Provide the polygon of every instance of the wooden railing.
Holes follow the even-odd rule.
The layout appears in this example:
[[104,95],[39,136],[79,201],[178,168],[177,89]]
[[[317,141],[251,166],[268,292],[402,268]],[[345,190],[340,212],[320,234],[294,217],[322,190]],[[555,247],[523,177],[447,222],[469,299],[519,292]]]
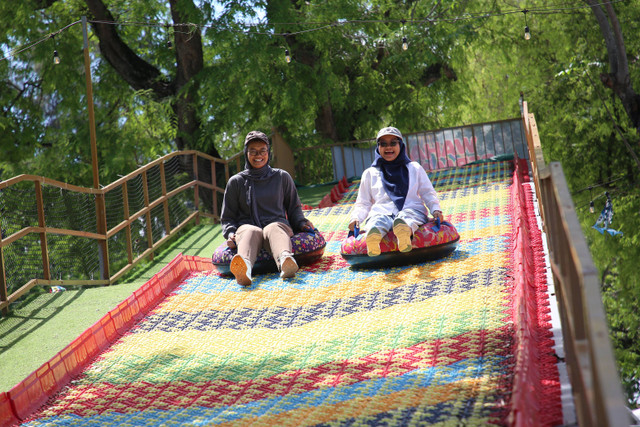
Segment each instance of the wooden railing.
[[600,281],[576,214],[571,195],[560,162],[545,164],[534,115],[529,113],[526,101],[523,105],[523,118],[535,186],[549,250],[549,255],[561,320],[567,366],[572,386],[578,424],[583,427],[628,426],[632,423],[623,393],[610,340],[608,324],[602,301]]
[[[241,168],[241,153],[227,160],[218,159],[196,151],[182,151],[169,154],[144,166],[101,189],[74,186],[39,176],[21,175],[0,183],[0,310],[7,315],[9,305],[37,285],[108,285],[119,279],[142,259],[152,256],[159,247],[190,222],[198,223],[202,215],[219,221],[219,209],[226,182],[230,176]],[[64,259],[69,251],[51,249],[50,241],[55,240],[55,248],[63,248],[65,239],[75,241],[66,246],[82,241],[89,254],[84,254],[96,265],[95,269],[89,268],[85,278],[82,274],[65,272],[65,279],[56,278],[52,271],[52,265],[67,265]],[[86,208],[80,213],[90,217],[87,226],[80,225],[78,218],[56,218],[52,213],[65,203],[72,212],[77,201]],[[16,283],[30,264],[40,265],[25,283]],[[24,212],[6,206],[26,206]],[[12,262],[7,263],[7,256],[14,254],[17,248],[18,256],[11,256]],[[225,183],[218,184],[218,177],[224,177]],[[96,205],[95,211],[86,207]],[[116,256],[110,256],[110,252],[117,252]],[[26,221],[26,226],[16,225]],[[173,171],[166,171],[172,165]]]

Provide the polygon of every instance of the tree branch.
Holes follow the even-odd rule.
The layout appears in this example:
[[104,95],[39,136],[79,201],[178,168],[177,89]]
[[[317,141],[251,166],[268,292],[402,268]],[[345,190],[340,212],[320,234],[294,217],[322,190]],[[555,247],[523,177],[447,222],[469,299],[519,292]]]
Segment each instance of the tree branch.
[[[100,50],[104,57],[124,80],[135,90],[146,90],[151,89],[158,98],[164,98],[173,95],[175,91],[174,84],[163,77],[157,68],[141,58],[122,40],[116,30],[116,26],[111,24],[92,22],[92,26],[98,37]],[[115,21],[112,15],[101,0],[85,0],[94,19],[100,21],[111,22]]]
[[616,60],[618,64],[618,68],[616,73],[616,77],[619,83],[628,84],[630,83],[630,77],[628,65],[628,61],[626,55],[626,50],[619,21],[611,3],[604,4],[605,5],[611,26],[617,54]]
[[609,54],[609,61],[610,71],[616,75],[618,67],[617,56],[618,56],[616,43],[612,35],[613,34],[609,20],[603,9],[601,7],[598,0],[584,0],[591,8],[598,23]]
[[583,0],[590,6],[599,25],[607,48],[610,69],[608,74],[601,74],[600,78],[604,85],[612,90],[621,102],[627,115],[639,135],[640,133],[640,96],[635,91],[631,83],[625,46],[620,25],[615,12],[611,4],[606,4],[604,10],[596,0]]

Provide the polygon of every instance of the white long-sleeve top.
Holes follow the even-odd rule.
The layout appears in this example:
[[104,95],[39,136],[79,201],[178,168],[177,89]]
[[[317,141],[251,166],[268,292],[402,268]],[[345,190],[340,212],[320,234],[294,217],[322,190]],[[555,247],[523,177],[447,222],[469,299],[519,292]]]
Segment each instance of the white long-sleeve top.
[[[357,220],[361,223],[370,216],[377,215],[386,215],[397,214],[399,211],[384,188],[382,180],[382,172],[374,167],[369,167],[362,174],[359,191],[351,217],[351,221]],[[441,210],[436,192],[430,180],[422,166],[416,162],[411,162],[406,165],[409,172],[409,186],[403,209],[411,208],[428,214],[426,208],[432,213],[437,210]]]

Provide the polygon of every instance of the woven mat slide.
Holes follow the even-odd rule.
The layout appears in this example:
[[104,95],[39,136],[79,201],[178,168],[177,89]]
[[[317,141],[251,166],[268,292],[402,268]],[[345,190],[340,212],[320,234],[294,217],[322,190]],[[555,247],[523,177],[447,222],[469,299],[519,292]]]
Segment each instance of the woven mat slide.
[[[220,277],[205,259],[198,260],[199,267],[180,276],[170,293],[99,354],[76,376],[23,424],[31,426],[185,426],[297,426],[512,425],[519,415],[514,399],[535,396],[548,407],[537,410],[537,425],[562,424],[557,369],[544,355],[550,352],[547,337],[550,326],[544,312],[528,326],[540,340],[533,343],[538,355],[530,360],[517,357],[522,344],[513,303],[518,285],[515,276],[514,239],[517,229],[513,191],[513,162],[494,162],[431,173],[447,220],[455,224],[462,237],[456,251],[445,259],[404,267],[353,271],[339,254],[357,191],[356,181],[336,206],[305,212],[328,241],[323,260],[302,269],[293,280],[281,280],[276,274],[258,275],[250,289],[241,289],[232,278]],[[532,380],[541,384],[524,393],[513,390],[523,363],[545,364],[539,377]],[[537,306],[544,307],[543,293],[536,293]]]

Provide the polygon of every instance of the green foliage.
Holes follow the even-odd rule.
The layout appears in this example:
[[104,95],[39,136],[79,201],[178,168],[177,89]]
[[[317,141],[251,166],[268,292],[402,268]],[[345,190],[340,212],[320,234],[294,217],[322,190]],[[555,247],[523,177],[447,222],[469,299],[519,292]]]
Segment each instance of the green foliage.
[[[637,191],[625,194],[617,193],[612,195],[614,212],[612,227],[623,232],[624,236],[603,235],[591,228],[599,214],[598,210],[592,215],[585,209],[579,210],[586,237],[596,265],[601,273],[603,301],[608,317],[611,329],[610,333],[626,393],[632,403],[637,404],[640,387],[640,318],[637,313],[637,308],[640,303],[640,279],[638,275],[638,261],[640,257],[640,197]],[[603,203],[602,198],[595,203],[599,209]]]
[[[610,71],[603,41],[592,14],[560,15],[543,26],[536,38],[538,58],[548,58],[546,72],[540,75],[539,86],[526,91],[537,120],[546,161],[561,160],[595,264],[602,276],[604,304],[611,329],[611,336],[624,388],[630,403],[635,407],[638,403],[638,389],[640,382],[640,362],[639,318],[637,308],[640,291],[637,262],[640,257],[640,180],[640,171],[634,157],[640,154],[639,136],[633,128],[618,99],[601,84],[599,76]],[[628,57],[637,57],[640,52],[640,43],[631,35],[637,32],[640,9],[637,5],[619,4],[616,9],[622,25]],[[624,236],[603,235],[591,228],[604,204],[604,191],[610,192],[615,213],[612,228],[623,231]],[[631,80],[636,92],[640,91],[640,72],[633,66]],[[594,200],[596,215],[589,214],[588,209],[590,200]],[[523,64],[529,69],[537,65],[536,58]]]
[[[461,47],[462,54],[454,57],[452,61],[460,79],[448,94],[458,101],[459,124],[490,121],[519,115],[517,100],[522,90],[530,110],[535,116],[546,161],[558,161],[562,163],[595,264],[602,275],[604,303],[611,328],[611,337],[627,397],[634,408],[638,403],[638,389],[640,382],[640,361],[639,318],[637,310],[640,287],[637,264],[640,257],[640,170],[624,140],[630,145],[636,156],[640,155],[640,137],[633,128],[620,102],[600,81],[600,74],[610,72],[604,40],[590,9],[576,9],[573,13],[527,14],[532,37],[529,41],[523,38],[524,18],[522,14],[500,14],[515,9],[510,5],[503,7],[488,1],[470,3],[466,9],[469,13],[492,10],[496,16],[468,22],[468,32],[475,35],[471,42]],[[622,26],[629,61],[636,64],[640,53],[640,40],[634,36],[640,28],[640,5],[624,2],[614,5]],[[613,228],[623,230],[623,237],[603,235],[591,228],[604,204],[604,191],[611,193],[615,212]],[[632,85],[640,93],[640,67],[630,66]],[[535,2],[535,8],[557,7],[555,2]],[[589,201],[595,199],[597,215],[588,214]]]
[[[288,1],[270,1],[265,11],[268,22],[298,22],[294,25],[257,26],[248,34],[238,35],[241,20],[250,18],[251,13],[243,10],[240,16],[235,8],[224,12],[206,35],[214,49],[207,53],[207,72],[203,75],[201,89],[203,99],[208,100],[202,115],[209,118],[202,131],[211,136],[224,135],[226,149],[232,150],[239,136],[253,128],[269,129],[276,125],[293,147],[313,146],[321,143],[371,138],[383,124],[393,123],[408,132],[435,126],[441,113],[439,98],[453,86],[452,81],[441,77],[428,87],[422,82],[430,66],[448,62],[450,56],[457,48],[457,41],[445,26],[421,23],[405,26],[405,34],[411,42],[411,48],[404,52],[401,47],[402,27],[399,21],[408,16],[403,8],[383,2],[363,4],[345,1],[318,4],[302,3],[294,9]],[[342,20],[380,20],[385,17],[397,22],[353,22],[289,36],[266,37],[258,32],[294,33],[321,27],[318,22],[338,22]],[[325,106],[330,109],[335,135],[330,137],[320,123]],[[416,5],[415,16],[426,15],[429,8],[425,5]],[[286,48],[294,59],[288,64],[283,60]],[[221,25],[232,31],[221,31]]]
[[[37,40],[45,41],[1,62],[2,79],[5,83],[0,91],[0,103],[2,107],[0,141],[0,180],[24,173],[42,175],[69,183],[88,187],[92,186],[90,128],[81,25],[76,24],[52,38],[46,36],[75,21],[87,10],[81,1],[56,2],[46,10],[35,10],[32,3],[22,2],[11,5],[17,16],[2,13],[5,28],[13,29],[0,39],[2,46],[27,46]],[[162,154],[172,151],[175,131],[172,120],[173,112],[168,101],[158,102],[149,93],[132,91],[99,54],[97,40],[89,28],[93,99],[100,179],[101,184],[109,183]],[[126,26],[120,35],[141,49],[141,55],[154,59],[153,52],[159,41],[155,41],[147,27]],[[112,14],[133,20],[152,10],[151,6],[154,2],[148,1],[130,8],[123,2],[113,2]],[[57,66],[52,63],[54,48],[58,51],[61,61]]]

